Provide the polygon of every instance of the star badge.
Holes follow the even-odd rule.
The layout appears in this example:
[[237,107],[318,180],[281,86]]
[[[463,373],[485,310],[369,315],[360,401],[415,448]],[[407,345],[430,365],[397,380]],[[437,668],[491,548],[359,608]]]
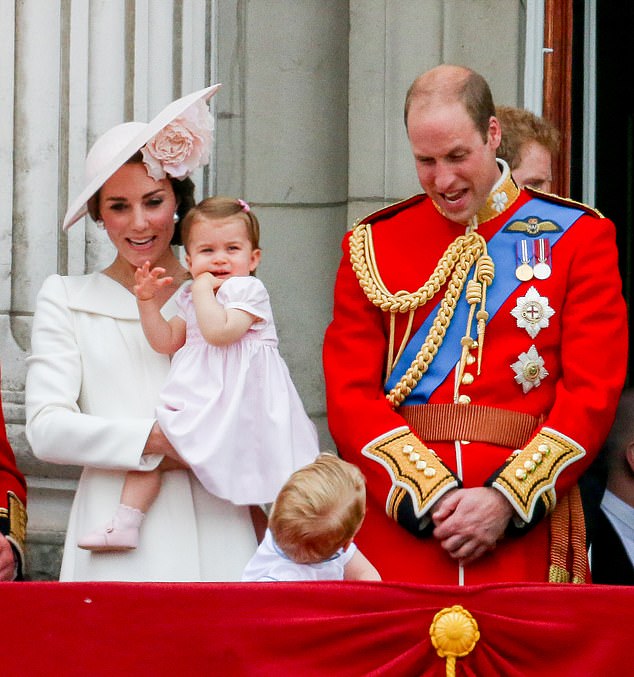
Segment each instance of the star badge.
[[517,361],[510,366],[515,373],[515,381],[522,386],[524,394],[528,392],[533,388],[539,387],[542,381],[549,373],[544,366],[544,360],[538,353],[536,348],[533,344],[528,351],[520,354]]
[[534,339],[539,334],[540,330],[549,326],[549,319],[556,313],[549,305],[549,298],[540,296],[535,287],[531,286],[525,296],[519,297],[515,308],[510,313],[516,318],[518,328],[526,329],[530,337]]

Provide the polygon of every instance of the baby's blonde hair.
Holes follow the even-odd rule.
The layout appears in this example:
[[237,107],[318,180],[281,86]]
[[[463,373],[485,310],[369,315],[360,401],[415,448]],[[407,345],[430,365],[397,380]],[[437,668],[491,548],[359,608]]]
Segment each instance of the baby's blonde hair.
[[344,461],[331,453],[323,453],[312,463],[293,473],[280,491],[273,506],[269,521],[269,527],[279,548],[293,561],[304,564],[321,562],[331,557],[354,537],[364,518],[366,497],[364,476],[356,466]]

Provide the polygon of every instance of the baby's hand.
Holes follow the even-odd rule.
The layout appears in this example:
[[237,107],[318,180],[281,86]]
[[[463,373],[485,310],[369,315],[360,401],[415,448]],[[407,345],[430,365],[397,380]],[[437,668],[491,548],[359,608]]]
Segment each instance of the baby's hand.
[[151,300],[158,292],[163,287],[172,283],[174,277],[168,276],[164,276],[166,270],[160,267],[156,267],[151,270],[149,261],[146,261],[142,266],[135,271],[135,283],[133,290],[138,300],[143,301]]
[[196,276],[193,283],[192,287],[204,289],[208,289],[210,291],[216,291],[222,284],[224,280],[216,277],[210,272],[203,272]]

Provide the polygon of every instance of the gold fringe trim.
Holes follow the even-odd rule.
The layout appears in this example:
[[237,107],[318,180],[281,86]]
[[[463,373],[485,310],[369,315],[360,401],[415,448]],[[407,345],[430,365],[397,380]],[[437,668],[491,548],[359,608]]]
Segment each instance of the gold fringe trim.
[[579,487],[575,485],[570,491],[558,504],[551,516],[551,550],[550,555],[549,582],[581,584],[585,583],[588,564],[587,557],[585,523]]

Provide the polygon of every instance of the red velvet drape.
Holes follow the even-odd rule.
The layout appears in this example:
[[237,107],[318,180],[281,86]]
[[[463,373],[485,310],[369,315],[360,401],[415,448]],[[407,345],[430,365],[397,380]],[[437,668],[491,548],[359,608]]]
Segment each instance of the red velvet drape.
[[302,676],[386,675],[393,676],[445,676],[446,660],[437,656],[428,632],[435,614],[444,608],[460,604],[476,619],[481,636],[471,654],[457,659],[456,675],[483,676],[612,676],[632,673],[631,648],[634,641],[634,589],[605,586],[552,585],[439,587],[378,583],[232,584],[0,583],[0,606],[3,623],[0,675],[107,676],[147,675]]

